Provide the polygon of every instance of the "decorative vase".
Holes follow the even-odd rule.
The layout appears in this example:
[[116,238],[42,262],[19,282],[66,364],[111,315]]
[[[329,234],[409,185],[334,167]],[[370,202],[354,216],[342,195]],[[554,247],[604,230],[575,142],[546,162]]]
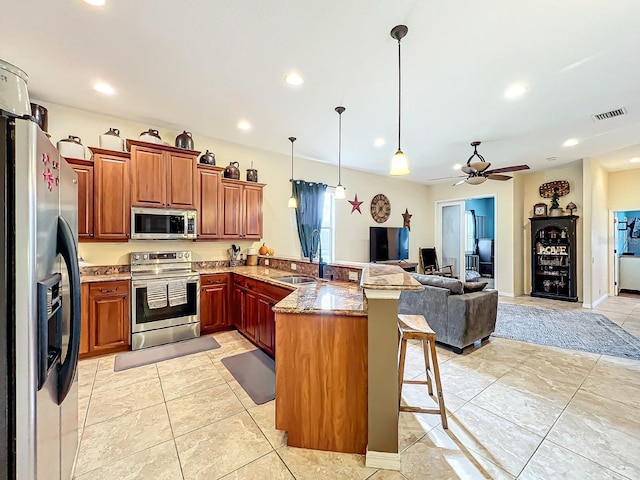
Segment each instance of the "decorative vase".
[[555,208],[557,209],[551,209],[549,213],[550,215],[550,216],[554,217],[563,216],[564,212],[563,209],[559,208]]

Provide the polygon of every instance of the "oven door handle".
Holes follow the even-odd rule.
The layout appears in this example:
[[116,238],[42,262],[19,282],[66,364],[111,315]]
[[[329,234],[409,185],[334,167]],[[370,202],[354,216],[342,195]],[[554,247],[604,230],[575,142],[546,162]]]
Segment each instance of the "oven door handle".
[[194,276],[186,277],[163,277],[165,278],[159,277],[158,279],[150,280],[149,279],[143,280],[132,280],[132,288],[146,288],[149,283],[154,283],[160,281],[165,282],[169,282],[173,280],[183,279],[189,284],[199,284],[200,280],[199,274]]

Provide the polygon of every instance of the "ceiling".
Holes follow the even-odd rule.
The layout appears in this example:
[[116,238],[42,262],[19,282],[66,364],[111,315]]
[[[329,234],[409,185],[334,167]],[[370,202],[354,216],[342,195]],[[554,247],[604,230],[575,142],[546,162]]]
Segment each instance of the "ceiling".
[[[480,153],[496,168],[525,163],[538,170],[588,157],[601,158],[608,170],[640,167],[627,161],[640,153],[640,63],[635,52],[640,51],[640,3],[636,0],[539,0],[534,2],[403,0],[323,0],[192,0],[188,2],[140,0],[108,0],[105,8],[92,7],[79,0],[48,2],[24,0],[3,5],[3,34],[0,38],[0,58],[23,68],[30,76],[29,89],[33,98],[134,120],[153,126],[178,129],[289,155],[289,136],[297,136],[296,156],[338,164],[338,117],[334,106],[344,105],[342,162],[345,167],[386,174],[397,145],[397,43],[388,35],[394,24],[407,24],[409,32],[402,42],[402,146],[412,168],[408,180],[427,184],[432,179],[456,174],[452,165],[465,162],[472,152],[469,142],[481,139]],[[506,88],[520,81],[528,86],[527,93],[514,101],[504,98]],[[627,115],[598,122],[591,115],[625,106]],[[91,85],[100,79],[116,87],[116,95],[109,97],[95,92]],[[300,88],[287,86],[283,77],[292,70],[300,73],[306,81]],[[236,124],[243,118],[254,126],[250,132],[239,131]],[[570,136],[581,140],[576,147],[561,146]],[[377,149],[373,141],[382,136],[387,144]]]

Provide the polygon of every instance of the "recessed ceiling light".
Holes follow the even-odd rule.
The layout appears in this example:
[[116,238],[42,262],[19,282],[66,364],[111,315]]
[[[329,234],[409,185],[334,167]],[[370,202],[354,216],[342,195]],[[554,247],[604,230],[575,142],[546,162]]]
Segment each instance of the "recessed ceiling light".
[[385,139],[381,137],[377,138],[376,138],[374,142],[374,146],[379,148],[385,145]]
[[108,95],[114,95],[115,93],[115,89],[111,86],[103,82],[98,82],[93,85],[94,90],[100,93]]
[[460,163],[456,163],[455,165],[454,163],[453,169],[458,170],[459,170],[463,167],[462,166]]
[[507,88],[505,92],[505,97],[509,99],[514,99],[519,97],[523,95],[528,91],[528,87],[523,84],[514,84]]
[[248,131],[252,129],[252,128],[251,124],[248,121],[242,120],[238,122],[238,128],[244,131]]
[[578,145],[579,143],[578,139],[574,138],[569,138],[564,142],[563,146],[568,147],[570,147]]
[[629,160],[630,163],[639,163],[640,161],[640,157],[634,157]]
[[106,1],[107,0],[82,0],[86,3],[93,6],[101,7],[105,5]]
[[291,86],[299,86],[303,84],[305,80],[297,73],[293,72],[288,74],[287,74],[285,78],[286,83]]

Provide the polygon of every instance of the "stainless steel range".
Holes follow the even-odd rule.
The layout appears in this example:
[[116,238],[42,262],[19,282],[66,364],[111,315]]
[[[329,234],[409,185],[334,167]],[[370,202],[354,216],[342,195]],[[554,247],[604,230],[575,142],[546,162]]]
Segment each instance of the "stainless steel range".
[[194,338],[200,335],[199,311],[200,303],[200,289],[199,274],[192,271],[191,251],[176,251],[172,252],[132,252],[130,258],[132,281],[131,309],[132,333],[132,346],[133,350]]

